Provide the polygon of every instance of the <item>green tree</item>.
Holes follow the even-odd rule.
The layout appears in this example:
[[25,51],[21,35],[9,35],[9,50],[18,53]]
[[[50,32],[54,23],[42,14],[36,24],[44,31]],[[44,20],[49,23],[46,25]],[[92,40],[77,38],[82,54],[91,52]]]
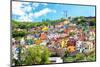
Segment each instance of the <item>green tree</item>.
[[25,49],[23,53],[20,54],[22,55],[20,55],[23,60],[22,59],[22,64],[26,65],[39,64],[45,64],[49,63],[49,59],[48,59],[50,55],[50,52],[47,50],[49,49],[44,46],[36,45],[31,47],[30,47],[26,49]]
[[24,30],[22,31],[13,30],[12,33],[12,37],[16,37],[14,38],[19,37],[23,37],[28,34],[28,32]]

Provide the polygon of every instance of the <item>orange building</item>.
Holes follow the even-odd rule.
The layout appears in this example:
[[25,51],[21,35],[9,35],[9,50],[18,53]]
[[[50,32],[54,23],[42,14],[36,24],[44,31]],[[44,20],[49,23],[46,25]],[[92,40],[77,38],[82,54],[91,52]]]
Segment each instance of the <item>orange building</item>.
[[67,49],[68,52],[74,52],[76,50],[75,47],[76,46],[68,46]]
[[46,37],[46,33],[41,33],[40,36],[41,41],[42,40],[46,40],[47,36]]

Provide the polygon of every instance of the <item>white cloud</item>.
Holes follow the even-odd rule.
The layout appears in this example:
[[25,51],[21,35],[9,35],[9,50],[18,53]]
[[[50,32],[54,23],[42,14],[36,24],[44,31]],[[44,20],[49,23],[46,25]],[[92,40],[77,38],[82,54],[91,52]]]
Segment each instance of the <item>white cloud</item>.
[[31,16],[30,18],[28,15],[25,15],[21,16],[18,20],[18,21],[23,22],[32,22]]
[[46,3],[44,3],[44,5],[49,5]]
[[39,5],[39,3],[33,3],[32,6],[34,7],[38,7]]
[[[28,12],[32,11],[32,8],[35,8],[31,6],[29,2],[12,2],[12,13],[16,15],[21,15],[25,14],[26,10]],[[26,5],[26,6],[25,7],[25,5]]]
[[[30,21],[31,22],[32,21],[30,17],[30,16],[27,15],[26,12],[30,12],[31,14],[32,9],[32,5],[31,7],[29,2],[12,2],[12,14],[16,16],[16,15],[21,16],[17,19],[15,18],[16,21],[27,21],[25,22]],[[25,5],[26,5],[26,6],[25,7]]]
[[23,9],[23,11],[27,11],[28,12],[32,11],[32,8],[29,4],[27,7],[26,5]]
[[[27,15],[22,15],[18,20],[23,22],[27,22],[27,21],[31,22],[36,18],[37,18],[41,16],[48,14],[46,13],[54,12],[55,13],[57,11],[47,8],[42,9],[41,11],[33,13],[31,12]],[[33,19],[33,18],[34,18],[34,19]]]
[[[56,13],[56,10],[51,9],[49,8],[45,8],[37,12],[33,13],[32,11],[33,9],[36,10],[34,9],[40,5],[40,4],[43,5],[47,5],[47,3],[35,3],[31,4],[30,2],[17,2],[13,1],[12,4],[12,14],[16,16],[16,15],[20,16],[17,20],[15,17],[15,20],[20,21],[24,22],[23,21],[27,22],[28,21],[32,22],[33,20],[33,18],[37,18],[41,16],[45,15],[51,12]],[[27,12],[30,14],[25,13]]]
[[22,3],[18,2],[12,2],[12,13],[16,15],[23,15],[24,13],[21,9],[20,7],[22,6]]
[[45,9],[40,10],[42,11],[36,12],[32,15],[35,17],[39,17],[48,13],[53,12],[55,13],[57,11],[53,10],[52,10],[48,8],[43,8]]

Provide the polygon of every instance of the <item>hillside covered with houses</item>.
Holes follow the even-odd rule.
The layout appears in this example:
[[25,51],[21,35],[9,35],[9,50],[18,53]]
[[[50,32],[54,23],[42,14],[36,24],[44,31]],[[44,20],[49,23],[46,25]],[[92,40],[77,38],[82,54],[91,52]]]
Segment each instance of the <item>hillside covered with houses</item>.
[[85,17],[81,16],[79,17],[75,17],[61,18],[56,20],[52,20],[46,19],[47,20],[42,20],[42,22],[21,22],[13,20],[12,20],[11,24],[12,28],[11,34],[12,33],[11,37],[12,36],[11,40],[12,44],[11,43],[12,49],[12,64],[15,65],[19,66],[20,65],[26,65],[43,64],[49,64],[58,63],[75,62],[91,61],[95,61],[96,59],[95,51],[96,49],[96,17]]

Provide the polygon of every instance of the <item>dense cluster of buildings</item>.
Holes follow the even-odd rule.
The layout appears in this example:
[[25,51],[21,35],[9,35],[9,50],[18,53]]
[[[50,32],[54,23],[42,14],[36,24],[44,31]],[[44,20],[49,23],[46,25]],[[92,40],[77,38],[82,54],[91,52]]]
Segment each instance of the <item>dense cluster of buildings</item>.
[[87,30],[83,30],[83,28],[78,25],[74,23],[72,23],[68,20],[63,21],[65,22],[61,22],[54,24],[56,25],[47,26],[43,25],[45,26],[35,27],[34,27],[28,30],[28,32],[32,32],[32,34],[29,34],[24,37],[23,37],[19,40],[14,39],[16,38],[12,38],[12,52],[14,55],[13,57],[17,59],[18,59],[17,56],[17,54],[18,50],[17,45],[21,45],[24,47],[22,48],[27,48],[31,46],[37,45],[46,46],[49,50],[51,53],[55,55],[55,54],[60,57],[63,57],[65,53],[66,50],[70,55],[69,56],[75,55],[77,53],[89,53],[95,51],[95,34],[96,36],[95,32],[96,33],[95,29],[91,28],[91,26],[87,26]]

